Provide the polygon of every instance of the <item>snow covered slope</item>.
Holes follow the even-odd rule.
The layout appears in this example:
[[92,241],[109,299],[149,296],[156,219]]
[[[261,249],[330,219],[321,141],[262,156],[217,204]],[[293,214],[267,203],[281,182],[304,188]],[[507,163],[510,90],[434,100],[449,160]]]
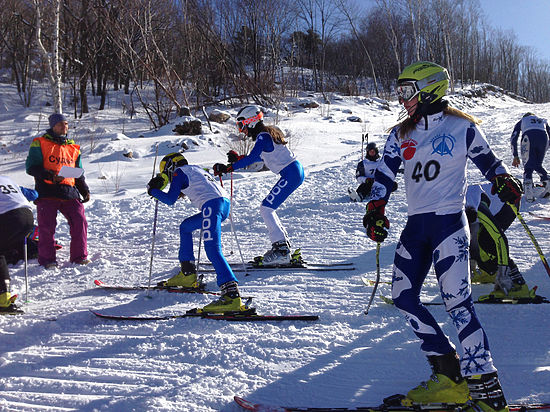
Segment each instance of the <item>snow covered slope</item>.
[[[306,169],[306,181],[278,211],[295,247],[300,247],[305,260],[312,262],[353,262],[355,269],[335,272],[271,271],[238,276],[243,294],[255,296],[253,302],[259,313],[276,314],[309,313],[321,316],[318,322],[238,323],[190,318],[141,323],[106,321],[95,317],[88,310],[126,314],[173,314],[208,303],[213,297],[152,291],[118,292],[100,290],[93,285],[94,278],[116,284],[148,284],[154,205],[144,188],[151,175],[157,142],[159,157],[186,145],[188,161],[207,167],[226,160],[226,136],[236,131],[232,120],[227,124],[213,124],[216,134],[203,127],[205,135],[189,138],[172,134],[173,124],[152,132],[142,116],[130,120],[120,109],[120,99],[112,95],[109,110],[94,112],[71,124],[71,132],[83,146],[83,160],[93,199],[85,205],[89,226],[89,252],[92,263],[84,267],[68,263],[69,228],[63,217],[58,218],[57,238],[65,247],[58,252],[59,270],[48,271],[29,261],[27,297],[23,263],[11,267],[12,291],[19,294],[26,314],[0,317],[0,409],[14,411],[239,411],[232,399],[234,393],[259,402],[313,406],[342,406],[376,404],[390,394],[407,391],[429,376],[430,371],[415,336],[395,308],[376,299],[367,317],[363,313],[372,289],[362,284],[361,277],[375,278],[375,244],[366,238],[362,224],[364,204],[348,202],[347,187],[356,186],[354,172],[361,155],[361,134],[368,131],[371,140],[383,145],[386,129],[396,122],[400,108],[395,101],[387,106],[376,99],[334,96],[332,105],[314,109],[302,109],[290,101],[278,125],[291,136],[291,145]],[[549,305],[477,305],[477,310],[487,332],[505,393],[509,401],[550,401]],[[8,175],[24,186],[33,187],[33,179],[24,172],[24,162],[31,139],[45,129],[46,107],[21,108],[11,87],[1,85],[3,108],[0,114],[0,174]],[[278,177],[269,172],[234,173],[234,224],[245,261],[264,252],[270,245],[259,212],[259,204]],[[550,105],[529,105],[495,93],[474,100],[453,96],[452,103],[483,119],[483,127],[495,152],[510,166],[509,136],[516,121],[528,110],[550,118]],[[180,220],[197,212],[182,199],[172,207],[160,204],[151,284],[176,274]],[[550,281],[532,244],[519,223],[514,223],[508,231],[512,255],[530,286],[539,285],[538,294],[550,297]],[[390,280],[394,248],[407,216],[401,179],[386,211],[391,223],[390,237],[381,245],[382,280]],[[550,256],[550,241],[547,221],[533,219],[526,211],[550,214],[548,199],[521,208],[542,249]],[[223,229],[224,252],[231,262],[241,262],[228,220]],[[456,342],[454,327],[441,306],[430,310]],[[434,276],[430,276],[423,292],[425,299],[439,298]],[[473,164],[469,174],[471,184],[483,181]],[[209,289],[217,290],[213,273],[204,273]],[[474,295],[489,293],[490,285],[474,286]],[[379,292],[389,294],[390,285],[383,284]],[[355,114],[363,123],[348,121]],[[132,150],[133,159],[122,156]],[[235,115],[236,108],[224,108]],[[520,178],[520,169],[512,170]]]

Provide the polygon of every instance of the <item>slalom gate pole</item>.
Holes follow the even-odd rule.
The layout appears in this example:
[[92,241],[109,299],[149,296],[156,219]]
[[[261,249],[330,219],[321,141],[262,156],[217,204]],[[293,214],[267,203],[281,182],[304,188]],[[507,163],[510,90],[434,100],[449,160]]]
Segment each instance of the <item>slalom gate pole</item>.
[[369,310],[374,299],[377,289],[378,286],[380,282],[380,263],[379,258],[381,242],[377,242],[376,253],[376,278],[374,286],[367,306],[366,310],[364,311],[365,315],[368,315]]
[[549,276],[550,276],[550,267],[537,241],[535,237],[528,226],[517,208],[514,204],[508,203],[514,212],[530,238]]
[[245,276],[248,276],[248,273],[246,273],[246,267],[243,256],[237,236],[232,216],[233,214],[233,174],[231,171],[231,188],[230,192],[231,196],[230,199],[230,214],[229,214],[231,229],[233,233],[236,245],[240,255],[243,269]]
[[[150,296],[150,292],[152,273],[153,262],[156,231],[157,226],[158,208],[158,199],[155,198],[155,204],[154,217],[152,234],[151,251],[150,261],[149,274],[147,292],[147,296]],[[156,164],[158,155],[158,148],[159,144],[157,143],[156,147],[155,156],[152,174],[152,178],[154,177],[156,168]]]

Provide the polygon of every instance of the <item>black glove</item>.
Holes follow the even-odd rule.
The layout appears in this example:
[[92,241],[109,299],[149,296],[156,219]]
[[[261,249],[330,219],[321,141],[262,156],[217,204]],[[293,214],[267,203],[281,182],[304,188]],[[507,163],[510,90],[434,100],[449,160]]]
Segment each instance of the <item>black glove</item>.
[[153,188],[154,189],[158,189],[161,190],[166,186],[167,182],[167,176],[165,175],[163,176],[162,174],[158,174],[148,182],[147,187],[148,191],[147,189],[148,194],[152,196],[151,192]]
[[227,153],[228,163],[234,163],[238,161],[239,160],[239,156],[237,152],[233,150],[232,150]]
[[226,165],[219,163],[217,163],[213,165],[213,172],[215,176],[220,176],[227,173],[232,173],[233,169],[232,165]]
[[500,200],[505,203],[511,203],[517,205],[521,199],[522,194],[524,193],[522,184],[519,180],[512,176],[508,174],[501,174],[496,176],[491,179],[492,183],[493,183],[491,191],[492,194],[497,194]]
[[383,242],[386,238],[388,234],[388,230],[390,226],[389,220],[385,216],[385,207],[386,201],[381,199],[368,202],[366,208],[366,212],[363,218],[363,224],[366,229],[367,234],[370,239],[376,242]]
[[81,203],[85,203],[89,201],[90,199],[90,192],[88,192],[81,196],[83,197],[81,201]]

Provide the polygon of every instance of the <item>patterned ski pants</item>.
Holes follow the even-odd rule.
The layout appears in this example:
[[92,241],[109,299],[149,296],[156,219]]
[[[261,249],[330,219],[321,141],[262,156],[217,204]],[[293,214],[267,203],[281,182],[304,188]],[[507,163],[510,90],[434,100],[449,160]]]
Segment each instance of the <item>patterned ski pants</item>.
[[442,215],[427,213],[410,216],[400,238],[395,254],[392,285],[392,297],[396,306],[405,316],[418,338],[422,341],[421,348],[427,356],[446,354],[454,350],[454,346],[428,310],[420,301],[420,293],[422,285],[433,263],[445,307],[457,331],[462,351],[460,361],[463,376],[491,373],[496,370],[493,364],[486,335],[475,313],[471,293],[468,246],[470,236],[465,215],[461,213]]

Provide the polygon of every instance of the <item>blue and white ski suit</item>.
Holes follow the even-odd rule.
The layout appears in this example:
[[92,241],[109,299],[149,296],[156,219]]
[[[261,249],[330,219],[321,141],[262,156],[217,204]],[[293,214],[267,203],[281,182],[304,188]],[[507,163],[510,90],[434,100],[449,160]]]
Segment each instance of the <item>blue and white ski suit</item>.
[[287,241],[287,234],[278,217],[275,211],[304,181],[304,171],[302,166],[292,151],[285,145],[275,143],[271,135],[267,132],[260,132],[257,137],[256,142],[251,152],[246,156],[233,164],[233,169],[236,170],[246,167],[255,162],[262,161],[272,172],[282,176],[261,203],[260,213],[267,227],[271,243],[282,241]]
[[546,119],[540,118],[534,115],[530,115],[522,118],[515,126],[511,136],[511,143],[513,155],[515,158],[519,157],[517,143],[521,135],[520,152],[524,167],[524,172],[523,176],[524,180],[532,180],[533,170],[538,173],[542,182],[548,181],[548,176],[547,172],[542,165],[546,152],[549,146],[550,132],[550,128]]
[[238,281],[222,253],[221,240],[221,223],[229,216],[230,204],[226,191],[217,184],[214,178],[200,167],[192,165],[186,165],[175,169],[169,191],[165,193],[157,189],[151,190],[151,194],[160,201],[168,205],[173,205],[182,193],[190,199],[194,206],[198,207],[201,212],[183,220],[180,226],[180,244],[178,257],[181,262],[195,260],[193,249],[192,232],[198,229],[202,229],[202,239],[204,243],[204,249],[216,272],[218,287],[229,281]]
[[462,350],[460,361],[463,376],[489,373],[495,371],[486,335],[475,313],[471,293],[469,258],[469,246],[470,234],[464,210],[467,159],[471,159],[487,179],[507,171],[491,150],[482,131],[474,124],[463,118],[441,112],[422,119],[404,139],[399,137],[399,128],[395,127],[390,133],[385,146],[381,162],[375,173],[375,180],[371,193],[371,200],[388,199],[400,165],[404,164],[404,176],[408,207],[408,219],[396,248],[392,282],[392,297],[396,306],[405,316],[418,338],[422,340],[421,349],[428,355],[443,355],[452,351],[455,347],[420,300],[421,287],[430,269],[433,264],[446,310],[449,314],[457,331]]

